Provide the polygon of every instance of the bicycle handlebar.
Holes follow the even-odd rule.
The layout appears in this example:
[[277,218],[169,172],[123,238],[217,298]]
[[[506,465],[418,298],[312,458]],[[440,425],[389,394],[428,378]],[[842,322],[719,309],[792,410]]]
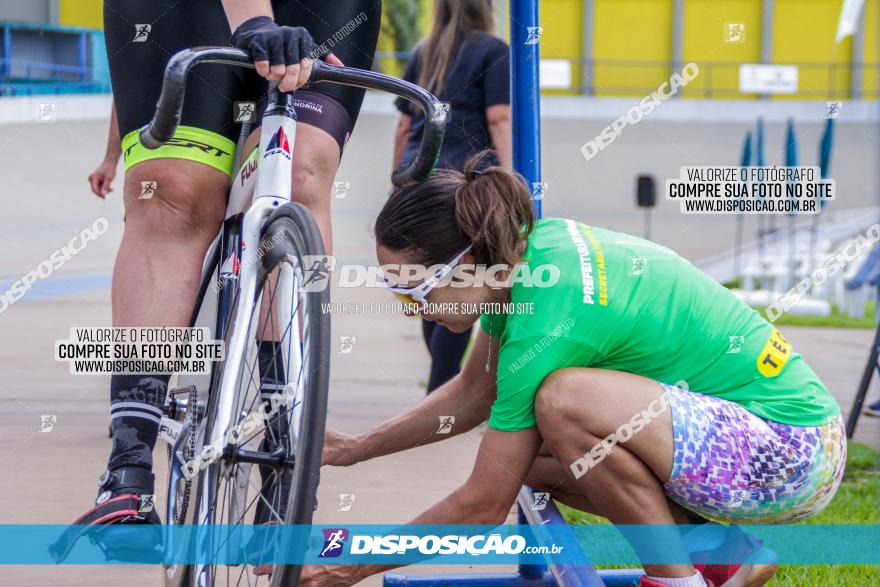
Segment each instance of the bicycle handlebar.
[[[422,181],[430,175],[438,159],[445,129],[447,110],[433,95],[417,85],[387,75],[355,68],[334,66],[315,60],[309,81],[303,88],[322,83],[333,83],[383,91],[405,98],[419,107],[425,115],[425,127],[416,157],[407,166],[399,168],[392,173],[392,181],[395,187]],[[196,65],[203,63],[219,63],[254,68],[253,62],[246,52],[232,47],[198,47],[180,51],[172,57],[166,67],[162,89],[153,118],[140,132],[140,141],[146,148],[155,149],[171,139],[181,119],[186,83],[190,70]]]

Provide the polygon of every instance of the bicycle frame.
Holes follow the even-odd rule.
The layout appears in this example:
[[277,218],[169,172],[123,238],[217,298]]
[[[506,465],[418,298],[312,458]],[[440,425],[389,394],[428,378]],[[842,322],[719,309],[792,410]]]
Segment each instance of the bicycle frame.
[[[248,247],[258,248],[267,217],[278,207],[292,200],[291,185],[296,125],[292,93],[282,94],[273,89],[263,118],[259,144],[242,163],[234,176],[223,226],[207,255],[202,277],[202,285],[191,321],[194,325],[209,283],[219,283],[215,338],[225,340],[231,322],[245,326],[252,319],[250,301],[255,300],[259,283],[267,277],[257,254],[247,254]],[[227,362],[218,385],[209,389],[209,394],[216,394],[215,411],[206,431],[208,437],[203,439],[202,446],[226,447],[226,433],[235,426],[241,414],[235,414],[235,406],[239,405],[240,382],[236,379],[251,329],[244,327],[234,329],[226,350]],[[215,500],[216,471],[208,466],[193,481],[198,484],[198,504],[190,504],[198,512],[209,512]],[[290,267],[282,265],[277,285],[278,316],[289,315],[290,307],[297,286]],[[175,487],[183,475],[182,466],[177,456],[187,435],[179,435],[172,450],[171,486]],[[289,373],[299,370],[302,360],[297,346],[288,345],[282,349],[283,361]],[[196,564],[192,570],[199,583],[205,578],[206,564]],[[299,340],[298,323],[294,320],[288,341]],[[174,500],[168,499],[166,515],[172,520]],[[299,431],[293,427],[289,431],[291,444],[297,441]],[[213,371],[211,381],[218,381]]]
[[[233,179],[224,222],[220,233],[209,249],[203,268],[202,280],[191,321],[193,326],[211,283],[219,283],[215,338],[227,341],[222,373],[217,373],[218,363],[213,365],[209,398],[213,393],[212,412],[200,421],[205,434],[195,454],[207,447],[226,449],[226,436],[242,415],[233,412],[239,403],[239,383],[236,379],[251,332],[249,320],[259,320],[252,307],[261,283],[268,277],[257,255],[265,222],[273,210],[291,201],[291,186],[296,124],[292,93],[281,94],[273,86],[262,122],[259,146],[240,163]],[[416,157],[407,165],[396,170],[391,177],[396,186],[424,180],[431,173],[439,155],[448,111],[428,92],[408,82],[373,72],[314,62],[310,84],[334,83],[384,91],[406,98],[422,109],[426,119],[421,144]],[[167,65],[162,90],[154,117],[140,132],[141,143],[148,148],[157,148],[172,138],[181,118],[186,81],[192,66],[208,62],[253,67],[250,57],[242,51],[226,47],[204,47],[184,50],[173,56]],[[198,502],[189,504],[199,514],[211,511],[221,467],[207,467],[193,481]],[[286,263],[279,266],[276,302],[278,316],[291,316],[291,304],[298,287],[295,269]],[[288,326],[288,345],[280,350],[288,374],[298,371],[302,365],[301,349],[291,341],[301,340],[299,321],[293,320]],[[178,433],[172,448],[170,486],[176,488],[183,475],[179,454],[187,435]],[[193,567],[193,576],[199,585],[209,581],[205,563]],[[300,432],[293,417],[294,424],[288,432],[290,445],[297,445]],[[168,499],[168,522],[174,519],[174,500]],[[244,462],[259,463],[265,459],[251,453]],[[301,378],[294,393],[298,396],[305,385]],[[188,410],[198,411],[198,406],[187,406]],[[249,247],[256,250],[247,255]],[[237,326],[230,332],[231,323]]]
[[[240,300],[253,300],[256,294],[261,266],[255,254],[247,254],[248,247],[258,247],[265,219],[277,207],[291,201],[292,166],[296,121],[293,105],[293,94],[280,94],[274,91],[263,119],[259,146],[255,151],[257,158],[248,158],[235,177],[223,229],[230,237],[219,277],[223,280],[224,266],[232,265],[230,278],[220,292],[219,308],[231,307],[235,291],[228,284],[238,282],[238,296]],[[215,429],[211,431],[210,443],[221,442],[221,437],[237,420],[238,415],[232,413],[233,402],[224,400],[215,416]],[[237,351],[244,348],[247,329],[238,328],[235,332],[227,350],[227,371],[236,373],[243,358]],[[220,380],[219,397],[229,400],[233,398],[235,381]],[[293,293],[288,279],[280,279],[280,299],[288,300]],[[226,313],[218,311],[217,337],[225,336],[228,325],[225,321]],[[234,319],[239,324],[247,318],[248,304],[239,304]],[[257,169],[249,175],[256,178],[256,183],[250,182],[248,186],[244,186],[244,174],[255,161]],[[284,350],[285,365],[289,364],[289,348]],[[240,231],[233,231],[229,225],[240,223]],[[250,207],[242,214],[240,205],[248,203]],[[248,198],[249,187],[254,190]]]

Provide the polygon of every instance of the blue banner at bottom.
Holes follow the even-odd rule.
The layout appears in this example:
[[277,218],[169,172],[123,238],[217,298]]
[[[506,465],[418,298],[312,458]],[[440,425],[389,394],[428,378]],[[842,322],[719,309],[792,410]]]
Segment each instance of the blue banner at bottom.
[[0,564],[214,564],[227,565],[250,564],[477,564],[623,564],[627,565],[699,563],[734,564],[763,561],[755,558],[771,556],[780,564],[859,564],[880,565],[880,525],[766,525],[726,526],[711,524],[697,526],[651,525],[630,526],[549,524],[542,526],[423,526],[359,525],[337,526],[249,525],[227,526],[118,526],[0,525]]

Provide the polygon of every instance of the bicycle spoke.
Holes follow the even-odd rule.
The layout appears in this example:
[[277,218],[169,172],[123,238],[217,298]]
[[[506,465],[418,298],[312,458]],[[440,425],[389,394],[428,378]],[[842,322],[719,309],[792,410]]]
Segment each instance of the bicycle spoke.
[[[313,415],[306,408],[314,390],[322,407],[326,405],[326,383],[312,389],[313,380],[326,382],[327,357],[322,349],[326,349],[328,323],[317,311],[326,295],[302,291],[300,287],[304,280],[302,261],[282,259],[269,276],[257,285],[256,295],[250,301],[238,300],[232,305],[236,312],[246,313],[246,317],[231,326],[226,340],[244,341],[228,352],[236,371],[229,371],[229,361],[220,366],[216,380],[225,381],[223,389],[234,403],[232,421],[228,424],[230,432],[248,418],[257,425],[246,434],[236,436],[236,447],[284,457],[284,465],[261,465],[225,460],[213,464],[209,479],[213,489],[208,514],[197,516],[204,523],[222,525],[224,532],[218,532],[208,544],[215,561],[205,563],[205,578],[218,585],[278,585],[280,581],[293,582],[290,565],[273,565],[273,573],[267,576],[255,574],[261,565],[248,564],[236,565],[218,563],[227,555],[271,553],[278,541],[275,532],[251,533],[249,524],[283,524],[310,518],[313,507],[317,460],[304,446],[304,431],[316,429]],[[308,491],[305,500],[293,494],[293,487]],[[315,244],[318,233],[315,228],[309,238]],[[212,430],[211,436],[215,437],[221,430]],[[236,334],[235,327],[245,331]]]
[[[256,335],[256,340],[274,339],[274,336],[266,337],[266,328],[271,326],[273,336],[276,325],[274,314],[275,299],[278,281],[269,293],[268,305],[270,313],[264,321],[262,331]],[[263,383],[256,383],[254,372],[259,366],[247,363],[247,357],[245,357],[245,363],[252,380],[261,393],[255,395],[248,406],[246,412],[254,411],[254,404],[260,401],[267,401],[262,396]],[[275,381],[279,380],[276,365],[276,358],[284,338],[293,339],[289,335],[292,328],[292,318],[288,323],[280,337],[272,358],[271,365]],[[281,440],[276,437],[275,427],[271,425],[277,420],[272,420],[267,422],[264,429],[268,434],[274,446],[278,446]],[[291,315],[296,317],[299,306],[299,302],[291,311]],[[246,442],[254,437],[253,436],[245,441]]]
[[[272,505],[268,500],[266,500],[261,491],[258,494],[258,498],[261,499],[275,516],[279,522],[283,522],[281,515]],[[275,489],[272,491],[279,491],[278,486],[280,483],[275,485]],[[278,477],[277,473],[273,471],[273,476]],[[251,487],[254,487],[250,481]]]
[[[272,425],[281,417],[281,414],[273,417],[266,422],[266,425],[263,430],[269,431],[270,435],[274,435],[274,430]],[[291,320],[280,337],[282,341],[285,339],[292,340],[292,336],[289,335],[292,328],[292,320]],[[250,436],[241,443],[245,444],[258,436],[261,430],[257,430]],[[301,401],[294,400],[288,411],[292,413],[292,409],[299,405]],[[298,375],[297,384],[301,383],[302,368]],[[280,342],[276,347],[276,354],[280,346]],[[279,439],[273,438],[277,446]],[[253,409],[253,405],[251,404],[250,408]],[[298,386],[293,389],[299,389]],[[285,386],[285,388],[289,386],[289,384]],[[291,356],[289,352],[288,356]],[[274,359],[273,364],[274,366]]]

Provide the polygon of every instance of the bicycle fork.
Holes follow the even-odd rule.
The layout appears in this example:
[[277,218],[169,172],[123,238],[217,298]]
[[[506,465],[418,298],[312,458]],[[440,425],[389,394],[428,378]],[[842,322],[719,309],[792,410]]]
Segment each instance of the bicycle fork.
[[[229,434],[240,421],[243,389],[239,375],[245,366],[245,354],[250,338],[256,335],[261,303],[257,298],[260,283],[269,278],[263,267],[260,252],[261,238],[268,216],[277,208],[291,201],[292,168],[296,118],[293,106],[293,93],[280,93],[273,89],[263,118],[257,159],[258,175],[252,203],[241,218],[237,251],[232,252],[239,256],[238,288],[223,287],[219,307],[230,307],[229,321],[218,332],[226,331],[225,363],[216,388],[217,399],[204,442],[205,448],[212,447],[213,458],[232,463],[246,463],[278,467],[291,466],[292,462],[279,461],[275,456],[234,446],[228,442]],[[198,477],[198,523],[212,523],[212,507],[216,502],[215,489],[220,486],[218,476],[222,474],[222,467],[206,467]],[[276,319],[291,315],[293,295],[296,287],[294,270],[286,263],[279,268],[275,293]],[[300,349],[281,344],[282,359],[288,378],[301,367]],[[300,323],[294,319],[291,324],[276,324],[273,332],[287,332],[289,342],[300,340]],[[194,570],[195,584],[208,583],[209,572],[205,564],[196,564]],[[289,430],[289,442],[293,441],[300,431]]]

